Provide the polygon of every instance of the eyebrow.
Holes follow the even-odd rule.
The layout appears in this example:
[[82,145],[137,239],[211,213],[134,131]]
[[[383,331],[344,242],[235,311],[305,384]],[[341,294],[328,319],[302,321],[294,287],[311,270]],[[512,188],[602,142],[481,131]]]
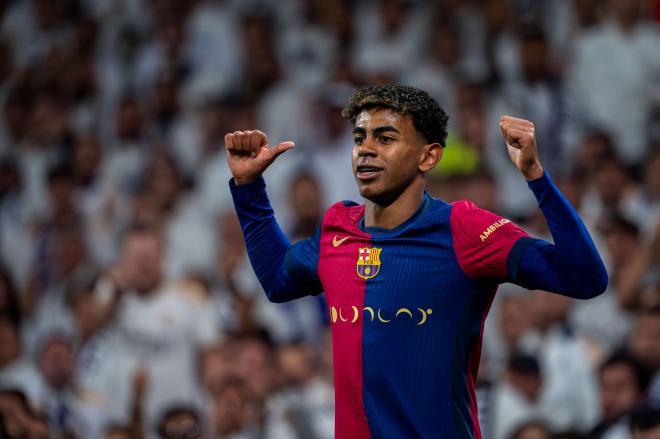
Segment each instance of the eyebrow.
[[[377,127],[372,130],[372,133],[375,135],[381,134],[385,132],[394,132],[400,134],[400,131],[394,127],[389,125],[387,126],[383,126]],[[362,134],[367,133],[365,129],[361,127],[356,127],[352,130],[353,134]]]

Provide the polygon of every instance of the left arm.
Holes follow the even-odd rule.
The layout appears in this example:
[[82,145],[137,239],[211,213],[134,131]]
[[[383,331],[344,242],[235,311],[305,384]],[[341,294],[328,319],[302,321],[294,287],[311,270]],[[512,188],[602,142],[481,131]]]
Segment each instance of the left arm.
[[603,263],[585,226],[574,209],[545,173],[541,178],[527,183],[533,192],[546,219],[554,244],[538,239],[527,237],[519,239],[511,249],[508,262],[508,278],[512,282],[529,289],[540,289],[562,294],[570,297],[584,299],[592,298],[603,292],[607,287],[608,277]]
[[606,289],[608,280],[607,273],[603,263],[585,226],[575,210],[552,182],[541,166],[535,140],[533,123],[525,120],[505,116],[501,119],[500,127],[507,144],[507,148],[510,158],[526,179],[537,200],[545,218],[553,238],[555,244],[528,237],[522,238],[515,243],[508,256],[507,273],[511,281],[529,289],[541,289],[583,299],[595,297]]

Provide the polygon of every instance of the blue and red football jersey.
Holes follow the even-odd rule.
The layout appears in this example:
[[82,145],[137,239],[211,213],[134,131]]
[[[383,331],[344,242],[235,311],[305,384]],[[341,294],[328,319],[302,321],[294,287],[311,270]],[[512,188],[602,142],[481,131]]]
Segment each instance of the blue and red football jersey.
[[327,211],[321,227],[318,265],[318,275],[325,292],[332,324],[336,403],[336,437],[480,437],[476,403],[475,384],[481,348],[483,325],[499,279],[506,279],[509,252],[517,240],[527,235],[511,222],[465,201],[451,205],[426,196],[420,210],[409,220],[393,230],[374,230],[361,227],[365,206],[339,203]]
[[544,177],[530,184],[548,221],[556,245],[532,238],[510,221],[465,201],[450,204],[425,195],[421,206],[411,218],[392,230],[364,227],[364,206],[349,202],[337,203],[327,211],[315,236],[291,245],[281,233],[267,199],[263,180],[240,187],[232,185],[232,192],[253,267],[269,298],[277,303],[325,291],[332,326],[336,408],[336,438],[450,438],[480,438],[475,390],[484,322],[498,285],[505,281],[513,281],[529,288],[540,288],[582,298],[591,297],[605,289],[607,278],[602,262],[584,226],[573,209],[548,178]]

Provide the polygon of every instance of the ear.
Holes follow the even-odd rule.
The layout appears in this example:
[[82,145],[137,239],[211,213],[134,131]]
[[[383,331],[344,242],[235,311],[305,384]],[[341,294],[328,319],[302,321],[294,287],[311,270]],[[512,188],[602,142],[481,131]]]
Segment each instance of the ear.
[[443,147],[438,143],[433,143],[424,145],[423,154],[419,163],[418,168],[423,173],[427,172],[433,169],[440,161],[442,157],[443,153]]

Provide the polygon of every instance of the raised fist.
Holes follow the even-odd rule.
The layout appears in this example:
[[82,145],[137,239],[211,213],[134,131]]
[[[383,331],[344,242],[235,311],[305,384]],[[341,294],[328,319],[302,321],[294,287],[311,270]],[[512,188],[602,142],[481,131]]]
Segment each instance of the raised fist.
[[536,145],[534,125],[530,121],[509,116],[502,116],[500,120],[500,128],[503,136],[506,142],[508,155],[515,165],[528,181],[534,180],[541,177],[543,173]]
[[287,141],[280,143],[273,147],[269,147],[266,134],[257,130],[250,131],[238,131],[231,133],[225,134],[225,142],[227,153],[227,160],[235,182],[238,185],[246,184],[257,180],[265,170],[279,155],[295,146],[293,142]]

